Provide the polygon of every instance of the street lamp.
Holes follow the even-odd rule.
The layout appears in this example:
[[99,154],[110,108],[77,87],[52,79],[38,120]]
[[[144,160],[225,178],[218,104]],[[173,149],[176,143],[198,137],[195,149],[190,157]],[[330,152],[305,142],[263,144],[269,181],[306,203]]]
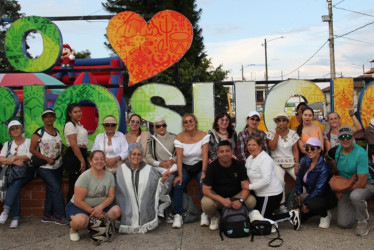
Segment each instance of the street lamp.
[[[246,80],[245,79],[244,76],[244,68],[252,66],[255,66],[257,64],[249,64],[247,65],[241,65],[242,77],[242,81]],[[252,71],[251,73],[251,82],[252,80]]]

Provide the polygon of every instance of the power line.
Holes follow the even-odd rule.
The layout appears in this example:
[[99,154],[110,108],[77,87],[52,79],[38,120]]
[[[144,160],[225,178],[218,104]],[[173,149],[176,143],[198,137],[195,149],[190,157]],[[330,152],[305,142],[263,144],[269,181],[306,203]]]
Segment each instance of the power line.
[[346,9],[341,7],[336,7],[336,5],[332,6],[337,9],[343,10],[345,11],[354,13],[367,16],[372,17],[374,17],[374,15],[372,15],[365,13],[360,12]]
[[298,70],[307,63],[322,49],[329,41],[330,40],[326,40],[320,48],[310,57],[302,64],[298,67],[292,71],[288,73],[283,75],[283,77],[291,74]]
[[364,41],[356,39],[345,37],[339,37],[341,38],[354,41],[364,43],[371,45],[374,45],[374,43],[372,42]]
[[345,36],[361,29],[372,24],[374,24],[374,22],[369,22],[371,23],[368,23],[355,29],[344,34],[335,36],[335,38],[339,38]]

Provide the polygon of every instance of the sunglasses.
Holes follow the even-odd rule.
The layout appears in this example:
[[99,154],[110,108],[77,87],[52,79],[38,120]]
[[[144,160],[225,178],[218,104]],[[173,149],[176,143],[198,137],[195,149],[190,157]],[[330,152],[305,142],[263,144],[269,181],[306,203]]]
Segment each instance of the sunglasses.
[[104,123],[103,126],[108,128],[109,127],[115,127],[118,125],[114,123]]
[[167,127],[167,124],[163,123],[165,124],[155,125],[155,126],[157,129],[162,128],[160,127],[165,128]]
[[140,123],[140,121],[132,120],[130,120],[131,125],[132,124],[136,124],[139,125]]
[[319,147],[316,147],[312,146],[310,147],[306,147],[305,150],[307,152],[311,151],[312,152],[313,152],[317,149],[319,149]]
[[256,122],[260,122],[260,119],[258,117],[257,119],[252,117],[249,119]]
[[195,121],[191,119],[190,120],[186,120],[183,122],[184,124],[193,123]]
[[279,122],[288,122],[288,120],[284,118],[282,119],[277,119],[274,121]]
[[337,138],[342,141],[343,141],[347,139],[348,140],[350,140],[354,137],[351,135],[346,134],[348,135],[342,135]]
[[221,119],[223,118],[219,119],[220,122],[229,122],[229,119]]

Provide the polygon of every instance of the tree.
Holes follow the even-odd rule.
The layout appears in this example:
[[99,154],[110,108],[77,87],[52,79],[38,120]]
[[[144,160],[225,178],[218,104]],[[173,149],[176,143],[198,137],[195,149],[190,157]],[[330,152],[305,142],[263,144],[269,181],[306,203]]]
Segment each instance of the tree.
[[86,50],[75,52],[74,54],[77,60],[78,59],[87,59],[91,58],[91,53],[87,48]]
[[5,70],[14,70],[14,68],[9,62],[6,56],[5,49],[5,41],[6,33],[11,23],[10,23],[8,19],[17,19],[25,15],[22,13],[20,13],[21,7],[17,1],[16,0],[12,1],[6,0],[0,0],[0,69]]
[[[191,23],[193,27],[194,36],[192,44],[189,50],[181,60],[173,66],[148,80],[136,85],[132,87],[126,87],[125,92],[127,95],[131,94],[137,87],[150,82],[159,82],[173,84],[177,86],[184,94],[186,98],[187,104],[183,111],[174,109],[181,113],[188,112],[192,112],[192,92],[191,83],[195,81],[203,82],[210,81],[223,81],[229,72],[222,69],[222,65],[213,70],[211,60],[212,59],[208,59],[204,50],[205,48],[202,35],[202,30],[198,25],[202,10],[197,8],[196,0],[119,0],[108,0],[103,5],[110,13],[119,13],[123,11],[131,11],[141,14],[147,22],[157,13],[164,10],[173,10],[182,13]],[[215,95],[220,97],[216,99],[216,111],[222,111],[225,107],[227,90],[221,86],[216,86],[215,91]],[[155,100],[155,103],[162,105],[162,100]],[[107,48],[111,48],[110,44],[106,42]]]

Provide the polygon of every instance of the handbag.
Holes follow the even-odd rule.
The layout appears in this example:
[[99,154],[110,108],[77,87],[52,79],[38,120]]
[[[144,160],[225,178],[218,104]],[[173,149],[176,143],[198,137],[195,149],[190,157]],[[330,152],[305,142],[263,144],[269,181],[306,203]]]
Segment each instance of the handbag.
[[8,183],[12,183],[13,181],[14,180],[24,178],[26,177],[27,170],[28,166],[26,164],[23,166],[13,165],[9,165],[7,171],[8,178],[7,179]]
[[191,165],[183,164],[183,168],[184,166],[185,168],[190,175],[195,176],[200,172],[202,171],[202,161],[200,161],[198,162],[193,165]]
[[5,200],[6,196],[7,188],[7,177],[6,173],[7,171],[8,165],[4,165],[2,168],[2,171],[0,173],[0,200],[1,202]]
[[356,173],[350,178],[345,178],[339,175],[335,175],[330,179],[329,184],[332,190],[336,192],[343,192],[349,190],[354,184],[356,181],[357,175]]
[[94,245],[100,245],[101,242],[106,241],[110,241],[114,238],[115,230],[114,224],[112,220],[110,219],[106,213],[104,213],[105,217],[103,219],[99,219],[95,217],[90,217],[89,223],[88,226],[88,230],[89,236],[92,241]]

